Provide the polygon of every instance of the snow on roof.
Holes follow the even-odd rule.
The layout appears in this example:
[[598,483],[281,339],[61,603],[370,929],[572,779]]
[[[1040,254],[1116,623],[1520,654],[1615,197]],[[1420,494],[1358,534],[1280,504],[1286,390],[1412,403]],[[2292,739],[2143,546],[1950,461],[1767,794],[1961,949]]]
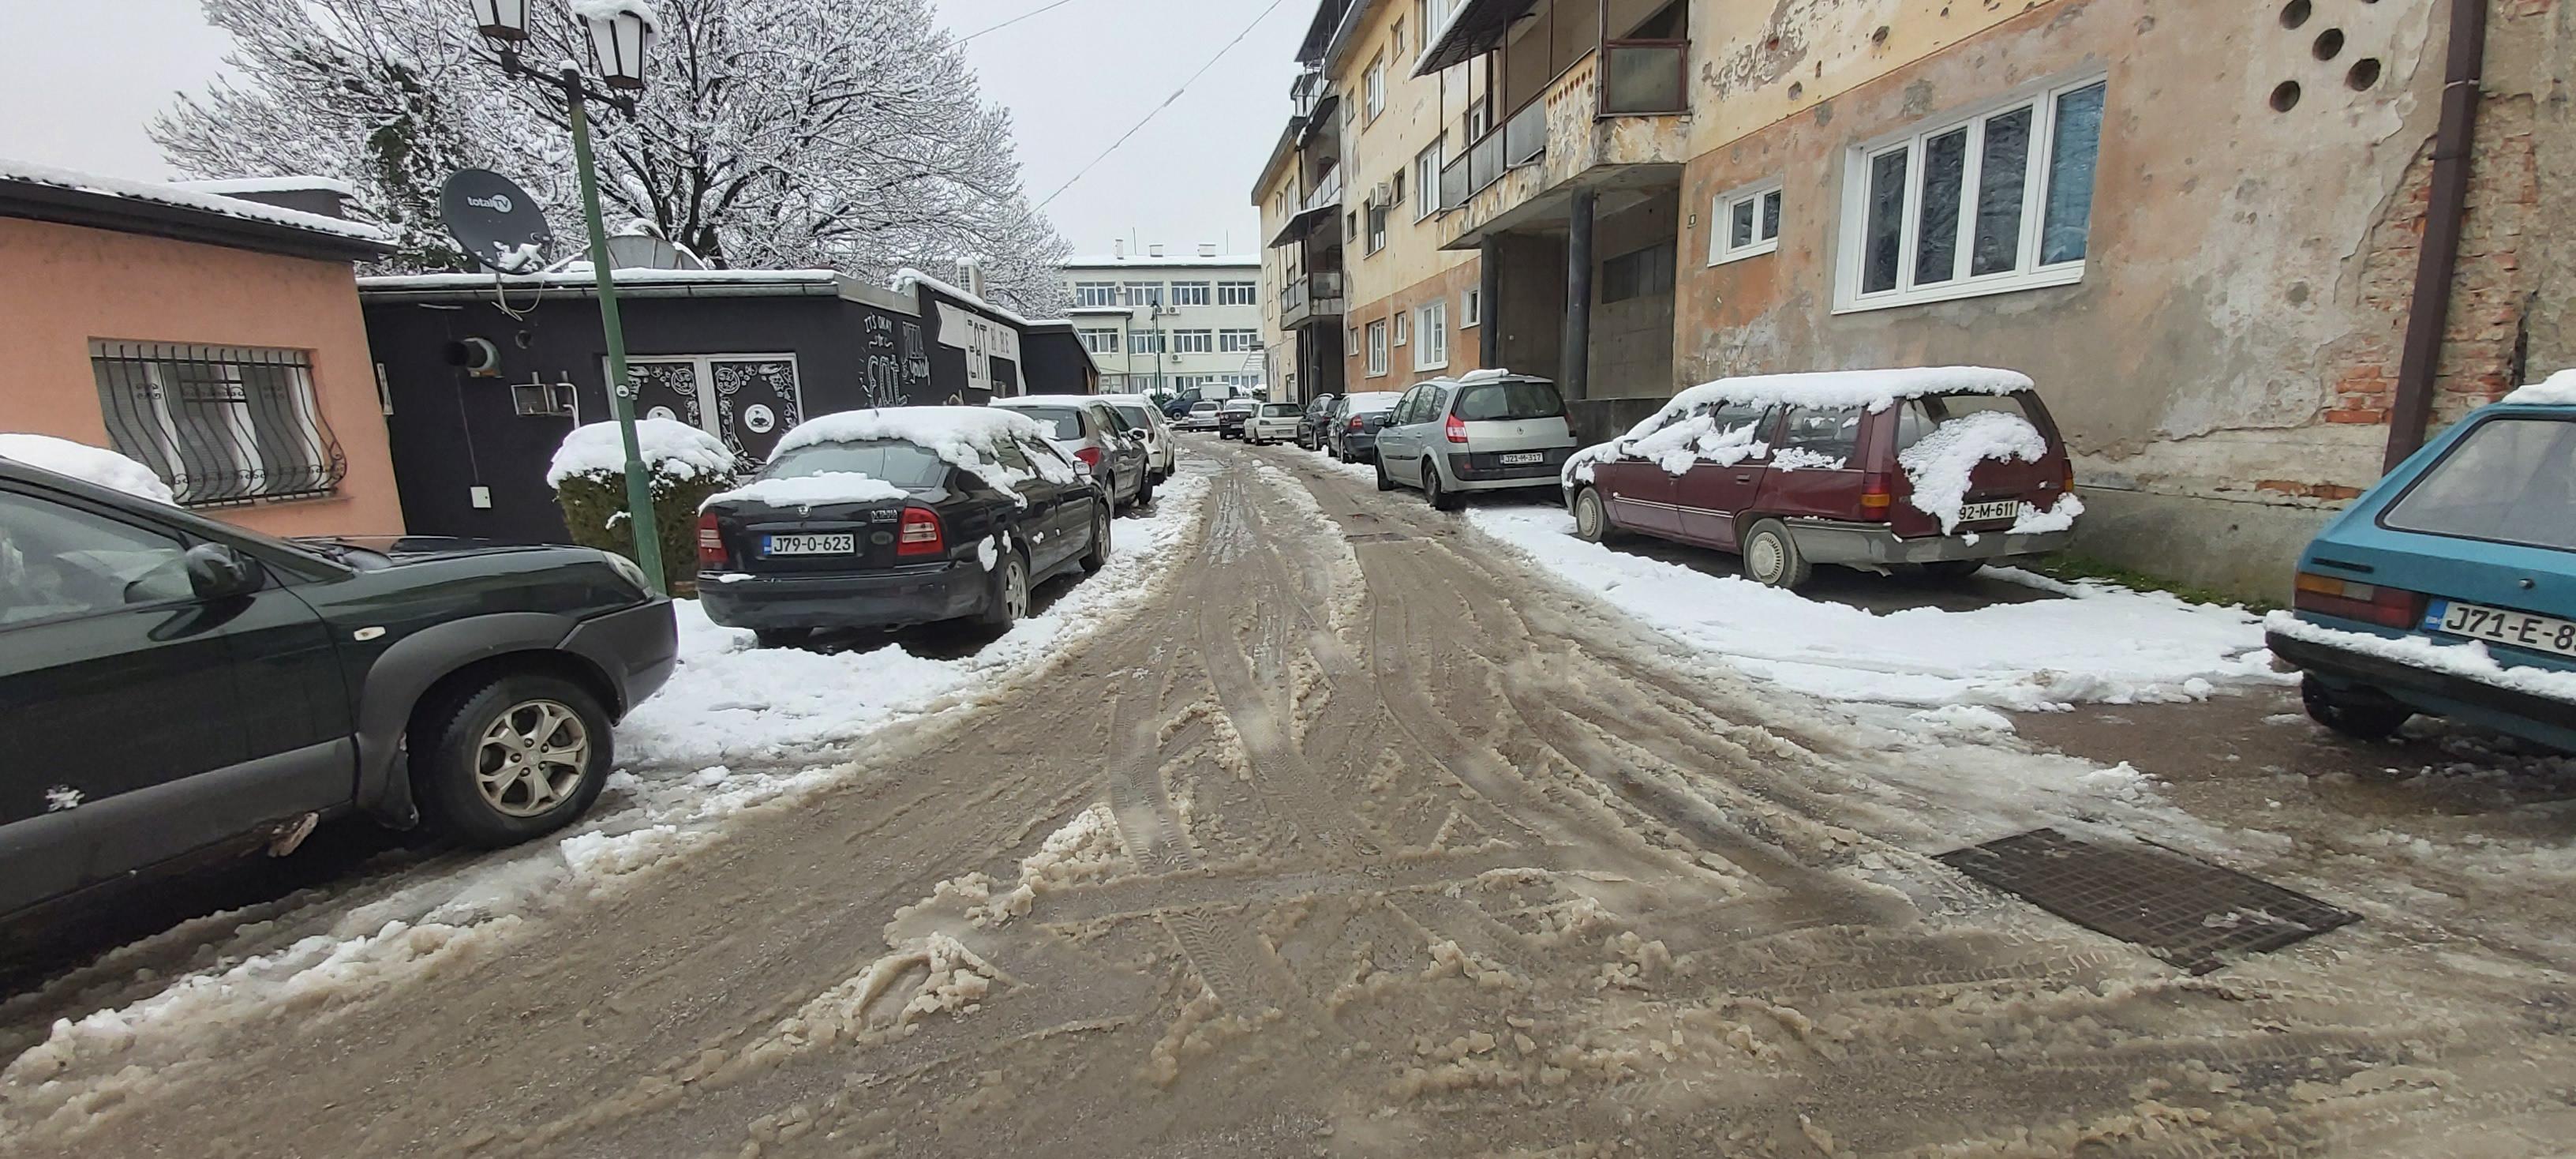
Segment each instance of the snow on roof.
[[1682,390],[1665,409],[1665,413],[1689,410],[1708,402],[1729,402],[1768,405],[1782,404],[1823,408],[1860,407],[1876,412],[1900,400],[1934,394],[2006,394],[2034,389],[2034,381],[2019,372],[1980,367],[1945,366],[1754,375],[1723,378]]
[[13,160],[0,159],[0,180],[9,180],[173,207],[370,242],[391,242],[391,235],[373,225],[278,207],[174,185],[109,178]]
[[1071,394],[1034,394],[993,399],[990,405],[998,407],[1012,407],[1024,405],[1059,406],[1080,406],[1092,403],[1107,403],[1103,396]]
[[348,197],[356,197],[356,187],[337,179],[312,175],[175,181],[168,184],[176,189],[221,195],[315,191],[325,191]]
[[[897,440],[923,447],[956,467],[974,473],[998,489],[1009,490],[1030,474],[1007,465],[995,448],[1008,438],[1044,439],[1045,428],[1032,419],[998,407],[928,406],[884,408],[831,413],[812,418],[783,435],[772,454],[772,461],[794,449],[822,443]],[[1069,463],[1040,458],[1035,461],[1040,473],[1056,482],[1069,482],[1074,477]]]
[[[635,421],[640,457],[658,473],[688,480],[708,474],[731,474],[739,467],[731,451],[715,436],[676,419],[642,418]],[[579,426],[567,435],[551,461],[546,477],[549,486],[558,488],[572,476],[602,473],[623,474],[626,460],[620,426],[611,420]]]
[[1245,267],[1259,267],[1262,261],[1258,255],[1234,255],[1206,256],[1188,255],[1164,257],[1140,256],[1096,255],[1070,258],[1061,263],[1061,268],[1068,270],[1104,268]]
[[[638,268],[616,268],[613,279],[620,285],[713,284],[832,284],[842,276],[829,269],[766,270],[752,269],[683,270]],[[495,284],[495,274],[481,273],[364,276],[356,279],[361,290],[422,290],[483,288]],[[500,276],[501,284],[511,287],[589,287],[596,282],[588,263],[574,263],[563,268],[538,274]]]
[[905,488],[863,473],[847,471],[758,480],[711,496],[702,503],[701,512],[720,503],[756,503],[772,506],[793,506],[832,503],[856,503],[907,498],[910,492]]
[[2507,395],[2502,401],[2509,404],[2546,405],[2576,405],[2576,369],[2560,370],[2541,383],[2526,385]]
[[176,503],[171,488],[143,464],[114,451],[41,434],[0,433],[0,457],[142,498],[163,503]]
[[985,299],[913,268],[906,267],[898,271],[889,287],[899,293],[912,292],[916,286],[924,285],[1021,327],[1031,326],[1030,321],[1016,312],[992,303]]

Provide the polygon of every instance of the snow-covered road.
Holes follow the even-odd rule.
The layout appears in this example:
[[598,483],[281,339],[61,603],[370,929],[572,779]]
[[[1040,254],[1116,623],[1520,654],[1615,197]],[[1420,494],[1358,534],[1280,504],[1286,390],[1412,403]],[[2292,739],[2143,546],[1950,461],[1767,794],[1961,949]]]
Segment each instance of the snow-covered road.
[[[1803,653],[1726,654],[1748,638],[1700,594],[1642,564],[1559,551],[1537,516],[1440,515],[1303,453],[1198,445],[1199,490],[1167,491],[1168,538],[1097,595],[1066,594],[1025,642],[965,661],[743,654],[693,630],[690,667],[622,736],[640,759],[595,834],[407,882],[410,929],[382,939],[361,899],[312,899],[272,935],[234,930],[169,983],[112,958],[44,999],[97,1012],[0,1071],[0,1154],[1129,1155],[2544,1153],[2571,1136],[2567,812],[2526,791],[2511,815],[2279,817],[2286,781],[2220,801],[2133,764],[2062,756],[1993,728],[1991,707],[2113,700],[2164,713],[2233,683],[2262,688],[2233,616],[2097,593],[2019,606],[2186,639],[2171,653],[2088,652],[2086,690],[2054,675],[2037,638],[2066,622],[2001,618],[2014,640],[1922,616],[1949,641],[1854,664],[1888,628],[1806,608],[1737,605],[1801,630]],[[2145,835],[2354,907],[2363,922],[2199,977],[1966,880],[1929,856],[2040,825],[2107,839]],[[291,948],[320,929],[338,946],[408,947],[343,968],[236,973],[226,937]],[[475,924],[431,920],[468,879],[511,901]]]

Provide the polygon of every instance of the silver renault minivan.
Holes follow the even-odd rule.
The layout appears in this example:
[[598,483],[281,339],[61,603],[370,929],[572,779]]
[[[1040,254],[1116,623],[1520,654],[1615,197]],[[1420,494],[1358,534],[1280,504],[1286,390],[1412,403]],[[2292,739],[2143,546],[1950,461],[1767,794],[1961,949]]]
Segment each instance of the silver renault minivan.
[[1434,379],[1416,385],[1405,393],[1376,439],[1378,489],[1389,491],[1400,484],[1422,489],[1435,509],[1454,510],[1464,492],[1557,486],[1558,471],[1579,445],[1560,393],[1549,379],[1501,371],[1476,371],[1457,379]]

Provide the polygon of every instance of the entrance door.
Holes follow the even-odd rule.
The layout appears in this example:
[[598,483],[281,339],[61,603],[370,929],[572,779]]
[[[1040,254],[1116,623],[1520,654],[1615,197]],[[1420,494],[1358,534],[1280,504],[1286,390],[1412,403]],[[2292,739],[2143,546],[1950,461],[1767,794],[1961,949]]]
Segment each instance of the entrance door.
[[636,409],[639,417],[664,417],[686,422],[718,437],[748,465],[762,464],[784,434],[804,419],[796,360],[792,354],[721,354],[629,357],[629,372],[637,387]]

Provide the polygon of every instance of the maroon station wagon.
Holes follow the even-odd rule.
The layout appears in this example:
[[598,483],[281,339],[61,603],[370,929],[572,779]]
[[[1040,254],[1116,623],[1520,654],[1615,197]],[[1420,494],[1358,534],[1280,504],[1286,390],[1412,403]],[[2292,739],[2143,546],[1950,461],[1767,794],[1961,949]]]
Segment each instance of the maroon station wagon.
[[[1580,537],[1597,542],[1630,532],[1741,554],[1747,577],[1790,589],[1806,581],[1816,564],[1837,564],[1885,574],[1903,568],[1949,578],[1971,574],[1984,564],[2063,549],[2083,505],[2074,497],[2072,468],[2059,431],[2027,379],[2010,372],[1938,367],[1931,370],[1768,376],[1723,380],[1692,389],[1622,438],[1578,455],[1565,471],[1565,497]],[[1917,484],[1902,461],[1907,450],[1954,421],[2020,434],[2023,451],[2045,449],[2034,459],[2015,454],[1978,458],[1969,469],[1953,526],[1916,504]],[[1990,413],[2024,420],[2031,429],[1973,416]],[[1673,429],[1697,419],[1710,420],[1691,430]],[[1966,381],[1976,388],[1944,390]],[[1818,405],[1859,399],[1858,405]]]

